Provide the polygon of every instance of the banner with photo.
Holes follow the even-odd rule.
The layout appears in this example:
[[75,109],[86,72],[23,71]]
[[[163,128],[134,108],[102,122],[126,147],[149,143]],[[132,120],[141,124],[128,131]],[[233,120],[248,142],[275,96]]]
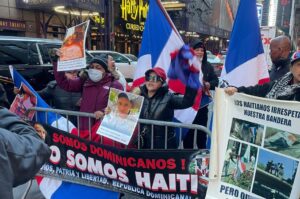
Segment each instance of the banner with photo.
[[19,88],[18,87],[19,90],[17,95],[16,95],[14,100],[11,105],[9,110],[17,115],[21,118],[25,120],[32,120],[35,114],[35,111],[28,111],[29,108],[36,107],[37,103],[37,96],[23,83],[22,82]]
[[274,198],[278,199],[295,198],[300,198],[300,176],[299,169],[300,147],[300,103],[298,102],[271,100],[264,98],[260,98],[238,93],[232,96],[227,95],[222,89],[216,89],[215,101],[214,122],[211,153],[210,170],[211,177],[207,193],[207,198]]
[[63,42],[61,49],[60,47],[61,52],[60,59],[59,57],[57,70],[60,71],[67,71],[80,69],[86,67],[86,61],[85,46],[86,36],[90,21],[89,20],[85,22],[67,29],[66,35]]
[[159,199],[172,198],[205,198],[208,181],[209,161],[209,150],[148,150],[126,149],[119,149],[84,140],[55,128],[47,125],[43,125],[43,131],[47,134],[46,139],[46,143],[51,147],[52,153],[47,163],[40,170],[39,175],[55,178],[71,182],[124,193],[124,192],[134,194],[143,198],[155,198]]
[[111,88],[110,90],[108,104],[107,108],[108,114],[105,115],[98,130],[97,129],[97,134],[101,135],[121,143],[128,145],[133,135],[136,128],[140,113],[143,103],[144,97],[130,93],[125,92],[117,89]]

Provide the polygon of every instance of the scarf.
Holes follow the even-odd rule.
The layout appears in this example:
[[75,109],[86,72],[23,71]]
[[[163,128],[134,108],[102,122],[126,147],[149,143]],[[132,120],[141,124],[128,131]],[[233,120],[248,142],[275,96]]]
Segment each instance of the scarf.
[[291,82],[293,78],[293,74],[290,72],[289,72],[286,74],[281,78],[279,80],[275,82],[273,86],[269,92],[266,96],[266,98],[274,99],[278,99],[278,97],[292,95],[296,93],[296,89],[299,88],[300,88],[300,84],[294,84],[290,85],[290,81]]

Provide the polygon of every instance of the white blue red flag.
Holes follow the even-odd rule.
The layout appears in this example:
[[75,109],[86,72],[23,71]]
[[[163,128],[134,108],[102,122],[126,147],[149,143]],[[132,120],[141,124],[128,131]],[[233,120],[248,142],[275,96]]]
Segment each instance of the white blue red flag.
[[229,85],[236,86],[250,86],[258,84],[262,84],[269,81],[268,65],[265,59],[264,52],[262,44],[260,31],[257,13],[256,1],[250,0],[241,0],[238,9],[235,19],[231,35],[230,40],[229,46],[224,67],[221,75],[222,79],[227,81]]
[[[138,86],[145,82],[144,76],[146,71],[154,67],[160,67],[164,69],[167,74],[168,72],[171,61],[171,54],[177,50],[181,49],[185,45],[181,37],[166,11],[161,4],[160,0],[150,0],[148,13],[145,25],[141,47],[139,54],[138,62],[134,78],[133,87]],[[194,106],[190,108],[182,110],[175,110],[175,116],[176,120],[185,123],[192,123],[199,107],[201,97],[202,96],[198,95]],[[178,93],[184,94],[186,85],[182,82],[178,80],[173,81],[168,81],[168,85],[171,90]],[[197,66],[192,58],[189,63],[199,69],[201,68],[201,64]],[[202,81],[202,76],[200,73],[200,84]],[[199,94],[201,93],[199,90]]]
[[[91,198],[108,198],[110,199],[119,198],[119,193],[104,190],[63,181],[45,177],[40,177],[36,177],[36,178],[41,191],[46,199],[61,199],[70,198],[74,199]],[[49,112],[46,114],[43,112],[36,112],[37,121],[43,124],[49,124],[54,127],[58,128],[65,131],[69,130],[70,133],[77,131],[74,125],[65,118],[58,114],[53,113]],[[20,87],[22,83],[26,85],[30,90],[37,98],[37,107],[50,108],[49,106],[38,94],[31,86],[14,68],[10,66],[10,72],[13,80],[16,87]]]

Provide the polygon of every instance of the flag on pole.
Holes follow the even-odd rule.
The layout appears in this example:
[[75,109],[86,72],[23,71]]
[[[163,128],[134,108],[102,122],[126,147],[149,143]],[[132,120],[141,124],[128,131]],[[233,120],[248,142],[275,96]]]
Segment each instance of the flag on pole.
[[[137,65],[134,78],[133,87],[136,87],[140,85],[145,82],[144,76],[145,72],[150,69],[154,67],[158,66],[164,69],[168,73],[171,61],[171,54],[177,50],[181,49],[185,45],[181,37],[166,11],[160,1],[161,0],[150,0],[149,4],[149,8],[145,25],[142,42]],[[195,100],[195,106],[186,109],[180,110],[175,110],[175,119],[181,122],[186,123],[192,123],[195,117],[200,103],[201,97],[201,93],[199,90],[199,94]],[[170,90],[184,95],[186,85],[184,85],[181,81],[177,80],[173,80],[167,82]],[[189,63],[191,66],[193,65],[201,70],[201,64],[197,66],[196,60],[191,59]],[[200,72],[200,84],[202,81],[202,77]]]
[[[229,85],[236,86],[251,86],[264,83],[269,82],[268,66],[264,56],[264,52],[262,44],[258,19],[256,5],[256,1],[250,0],[241,0],[239,5],[232,30],[227,54],[224,67],[221,74],[221,78],[229,83]],[[215,123],[214,121],[211,140],[210,178],[214,179],[219,177],[218,172],[218,142]]]
[[257,13],[256,1],[250,0],[242,0],[239,5],[237,13],[235,19],[230,39],[229,46],[226,58],[225,65],[222,71],[221,78],[227,81],[230,85],[237,86],[252,86],[257,84],[261,84],[265,83],[269,81],[268,65],[265,59],[264,52],[262,44],[260,31]]
[[[46,199],[63,199],[72,197],[72,199],[93,198],[100,198],[119,199],[119,193],[96,188],[63,181],[45,177],[38,176],[36,179],[40,189]],[[43,124],[49,124],[52,126],[60,129],[67,132],[73,133],[77,135],[77,131],[74,125],[65,118],[58,114],[50,112],[46,113],[42,112],[36,112],[37,121]],[[38,94],[24,78],[10,65],[10,72],[13,80],[16,87],[20,87],[22,83],[26,85],[30,90],[37,98],[37,107],[50,108],[49,106]]]

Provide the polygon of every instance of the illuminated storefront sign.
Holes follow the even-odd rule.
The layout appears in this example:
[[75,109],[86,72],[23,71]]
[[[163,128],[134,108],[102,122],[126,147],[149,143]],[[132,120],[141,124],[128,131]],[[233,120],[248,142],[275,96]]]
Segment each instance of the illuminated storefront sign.
[[24,21],[13,20],[7,19],[0,19],[0,29],[8,30],[25,31],[26,31],[26,25]]
[[62,6],[69,7],[73,9],[86,10],[99,12],[103,12],[104,10],[104,0],[63,0],[65,1],[59,0],[16,0],[16,6],[17,8],[28,9],[50,10],[53,8],[51,7]]
[[144,0],[122,0],[121,3],[120,7],[121,11],[121,18],[123,19],[125,27],[127,30],[140,31],[142,32],[144,29],[144,24],[147,14],[149,6],[149,4],[147,1],[145,4]]

